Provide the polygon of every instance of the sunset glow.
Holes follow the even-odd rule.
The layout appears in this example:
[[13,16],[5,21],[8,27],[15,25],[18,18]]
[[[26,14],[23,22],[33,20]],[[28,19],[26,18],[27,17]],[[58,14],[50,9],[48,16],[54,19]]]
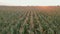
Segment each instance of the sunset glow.
[[46,9],[50,7],[47,6],[41,6],[41,8]]
[[49,10],[50,9],[49,6],[41,6],[40,8],[44,10]]

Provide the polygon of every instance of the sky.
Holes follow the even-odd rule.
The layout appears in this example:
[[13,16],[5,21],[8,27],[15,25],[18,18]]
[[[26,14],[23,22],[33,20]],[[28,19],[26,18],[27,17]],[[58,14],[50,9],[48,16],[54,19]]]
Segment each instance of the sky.
[[0,5],[4,5],[13,6],[51,6],[60,5],[60,0],[0,0]]

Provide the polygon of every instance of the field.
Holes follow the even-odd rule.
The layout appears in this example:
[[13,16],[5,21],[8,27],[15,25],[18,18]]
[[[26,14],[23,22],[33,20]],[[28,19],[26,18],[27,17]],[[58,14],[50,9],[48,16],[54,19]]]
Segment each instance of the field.
[[7,6],[0,6],[0,34],[60,34],[60,7],[58,6],[51,6],[47,7],[37,6],[20,6],[16,7],[10,6],[11,7]]

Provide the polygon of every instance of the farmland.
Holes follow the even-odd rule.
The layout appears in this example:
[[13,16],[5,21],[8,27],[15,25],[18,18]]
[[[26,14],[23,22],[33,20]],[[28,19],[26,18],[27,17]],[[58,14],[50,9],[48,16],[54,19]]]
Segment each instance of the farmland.
[[27,6],[20,6],[16,7],[10,6],[11,7],[7,6],[0,6],[0,34],[60,34],[60,7],[58,6],[50,6],[47,8],[42,8],[41,6],[37,6],[33,7],[35,6],[29,6],[31,7]]

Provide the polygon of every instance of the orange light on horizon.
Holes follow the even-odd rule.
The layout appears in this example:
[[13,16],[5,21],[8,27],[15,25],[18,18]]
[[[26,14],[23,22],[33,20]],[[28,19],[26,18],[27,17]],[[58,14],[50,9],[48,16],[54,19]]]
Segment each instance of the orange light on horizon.
[[38,8],[41,10],[45,11],[49,11],[53,10],[52,7],[48,6],[39,6]]
[[44,11],[49,11],[50,9],[50,7],[48,6],[41,6],[40,9]]
[[41,6],[42,9],[46,9],[50,7],[47,6]]

